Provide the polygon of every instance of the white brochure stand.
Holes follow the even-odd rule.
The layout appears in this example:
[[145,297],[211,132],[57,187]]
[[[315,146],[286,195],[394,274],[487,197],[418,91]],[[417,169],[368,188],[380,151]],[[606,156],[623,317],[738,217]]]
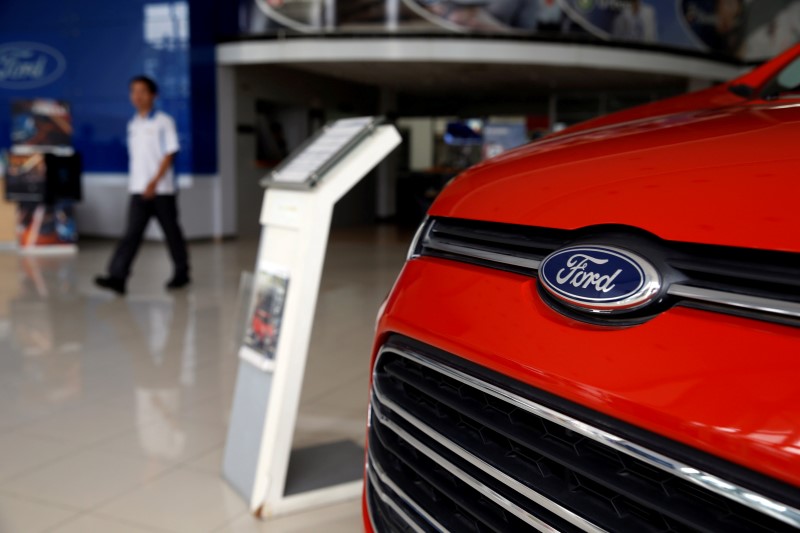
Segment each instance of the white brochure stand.
[[282,275],[283,310],[273,360],[265,361],[253,356],[251,350],[242,350],[222,471],[226,479],[249,503],[251,511],[257,516],[266,517],[292,512],[313,506],[328,504],[359,496],[362,488],[363,450],[351,443],[337,443],[293,451],[292,444],[306,365],[310,338],[334,205],[341,198],[400,143],[400,136],[394,126],[374,126],[325,167],[324,173],[314,175],[312,185],[305,189],[269,187],[265,193],[261,217],[262,231],[257,270]]

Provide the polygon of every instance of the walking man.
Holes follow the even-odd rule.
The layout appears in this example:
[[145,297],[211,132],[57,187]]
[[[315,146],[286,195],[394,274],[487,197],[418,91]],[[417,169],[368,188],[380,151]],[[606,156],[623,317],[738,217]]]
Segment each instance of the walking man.
[[176,196],[176,186],[173,168],[174,159],[180,147],[174,121],[169,115],[154,108],[158,92],[157,83],[145,76],[135,76],[129,84],[131,102],[137,113],[128,123],[127,138],[129,157],[129,201],[127,227],[109,263],[107,276],[98,276],[94,282],[100,287],[122,294],[126,292],[126,284],[132,265],[140,246],[148,223],[153,216],[158,220],[166,239],[174,267],[174,275],[166,285],[166,289],[178,289],[190,284],[188,255],[185,240],[179,223]]

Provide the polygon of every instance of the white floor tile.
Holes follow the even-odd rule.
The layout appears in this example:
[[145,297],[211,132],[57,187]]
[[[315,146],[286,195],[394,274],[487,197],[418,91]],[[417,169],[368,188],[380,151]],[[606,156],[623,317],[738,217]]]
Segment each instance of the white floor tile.
[[61,525],[48,531],[48,533],[159,533],[164,530],[145,528],[125,523],[112,519],[89,514],[84,514],[72,519]]
[[218,533],[309,533],[313,532],[336,533],[357,533],[364,530],[363,526],[360,500],[353,501],[294,514],[265,520],[260,520],[248,514],[240,516],[235,520],[219,529]]
[[92,449],[138,456],[176,464],[194,459],[207,452],[223,445],[228,431],[222,424],[203,423],[172,417],[165,418],[144,423],[135,429],[100,443]]
[[96,513],[145,526],[161,528],[176,533],[197,533],[210,532],[246,511],[246,504],[219,476],[193,470],[180,468],[172,471],[146,485],[124,495],[100,508]]
[[99,401],[98,403],[82,406],[63,413],[54,414],[21,427],[22,432],[31,435],[50,438],[87,446],[119,434],[135,427],[136,421],[133,406],[123,407],[112,407]]
[[168,465],[162,462],[119,454],[103,452],[82,451],[76,454],[59,459],[42,467],[12,479],[2,485],[3,490],[20,496],[37,499],[77,509],[88,510],[123,493],[154,479],[167,469]]
[[227,426],[229,422],[233,393],[233,388],[230,392],[222,393],[217,396],[194,402],[186,406],[181,415],[186,419],[197,422],[213,424],[221,424]]
[[0,475],[0,482],[49,463],[74,451],[74,446],[50,439],[29,435],[16,431],[0,435]]
[[[116,298],[93,287],[92,277],[103,270],[114,243],[87,241],[75,257],[27,258],[0,252],[0,270],[6,283],[0,293],[0,459],[0,533],[27,533],[57,526],[56,532],[188,531],[198,533],[223,526],[230,531],[360,532],[359,502],[262,522],[252,519],[240,498],[221,480],[221,463],[238,365],[233,337],[240,272],[254,267],[257,241],[240,240],[226,244],[192,244],[194,285],[186,292],[164,293],[163,283],[169,272],[169,260],[162,244],[146,244],[141,250],[126,298]],[[369,356],[376,310],[402,265],[409,238],[384,229],[334,231],[328,250],[309,354],[309,363],[295,443],[302,446],[346,438],[361,443],[364,437]]]
[[62,522],[75,515],[76,511],[25,499],[12,495],[0,494],[0,533],[35,533],[42,532]]
[[221,476],[224,452],[224,445],[216,448],[204,454],[193,460],[189,461],[182,465],[186,468],[195,469],[215,475]]

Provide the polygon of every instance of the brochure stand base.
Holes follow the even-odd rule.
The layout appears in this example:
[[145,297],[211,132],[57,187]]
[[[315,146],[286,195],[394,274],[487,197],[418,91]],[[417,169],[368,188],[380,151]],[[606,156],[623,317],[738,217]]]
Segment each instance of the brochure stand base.
[[365,454],[365,449],[349,440],[342,440],[294,450],[290,457],[289,468],[284,493],[286,497],[337,485],[342,485],[352,482],[358,482],[359,488],[363,475],[363,465]]
[[22,255],[51,256],[73,255],[78,253],[78,246],[74,244],[59,244],[57,245],[41,245],[17,247],[18,252]]
[[267,188],[261,218],[262,232],[254,284],[254,299],[245,344],[242,348],[223,464],[223,475],[233,488],[248,501],[252,513],[261,517],[269,517],[358,497],[361,493],[364,462],[364,450],[350,441],[328,443],[301,449],[293,449],[293,440],[307,360],[309,343],[334,205],[401,142],[400,135],[393,126],[376,126],[346,147],[307,188]]

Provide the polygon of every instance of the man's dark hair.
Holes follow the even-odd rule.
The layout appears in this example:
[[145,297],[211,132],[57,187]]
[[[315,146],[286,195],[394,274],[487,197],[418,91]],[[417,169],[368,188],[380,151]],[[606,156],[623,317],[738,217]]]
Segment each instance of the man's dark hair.
[[151,78],[147,76],[143,75],[137,75],[130,80],[129,85],[139,82],[144,84],[153,95],[158,95],[158,86],[156,82]]

